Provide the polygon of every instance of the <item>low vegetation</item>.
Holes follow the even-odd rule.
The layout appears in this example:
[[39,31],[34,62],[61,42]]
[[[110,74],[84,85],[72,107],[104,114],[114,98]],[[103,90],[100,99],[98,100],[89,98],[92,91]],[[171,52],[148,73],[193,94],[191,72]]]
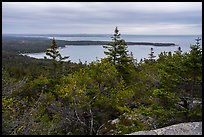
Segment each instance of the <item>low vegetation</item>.
[[[124,39],[120,39],[119,31],[116,27],[112,40],[108,45],[104,47],[104,51],[107,57],[87,64],[68,62],[56,59],[52,53],[56,53],[56,57],[60,57],[60,52],[54,52],[55,47],[61,42],[53,40],[50,47],[50,40],[46,40],[41,46],[41,39],[37,40],[33,40],[34,45],[23,46],[26,42],[22,43],[20,47],[15,46],[16,42],[15,39],[3,39],[2,56],[2,135],[80,135],[111,134],[125,134],[142,130],[147,130],[154,129],[182,122],[198,121],[202,121],[202,50],[199,44],[199,40],[193,45],[188,53],[183,53],[180,48],[174,53],[161,52],[157,60],[154,59],[153,48],[148,59],[138,62],[129,54],[126,48],[127,44]],[[26,56],[18,55],[18,53],[38,51],[47,50],[47,55],[52,55],[53,59],[34,59]],[[37,48],[36,44],[40,45]]]

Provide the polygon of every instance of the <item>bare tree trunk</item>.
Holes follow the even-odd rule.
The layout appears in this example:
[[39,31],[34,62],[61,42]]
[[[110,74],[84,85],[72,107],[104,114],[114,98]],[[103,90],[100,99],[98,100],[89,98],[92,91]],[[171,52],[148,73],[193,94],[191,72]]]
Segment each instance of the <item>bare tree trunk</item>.
[[190,101],[189,110],[191,111],[193,107],[193,103],[194,91],[195,87],[194,89],[195,85],[196,78],[195,74],[195,72],[193,75],[192,85],[191,90],[191,96]]
[[94,134],[93,133],[93,123],[94,125],[93,120],[93,115],[91,109],[91,107],[89,111],[90,111],[91,119],[90,123],[91,121],[90,126],[90,135]]
[[105,123],[101,125],[98,129],[96,133],[96,135],[100,135],[100,133],[99,133],[101,128],[105,125]]

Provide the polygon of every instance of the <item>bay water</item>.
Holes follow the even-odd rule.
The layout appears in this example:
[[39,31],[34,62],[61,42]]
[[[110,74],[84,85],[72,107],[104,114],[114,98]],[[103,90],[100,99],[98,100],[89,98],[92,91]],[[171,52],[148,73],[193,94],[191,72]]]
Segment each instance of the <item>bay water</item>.
[[[190,48],[191,45],[195,44],[195,39],[199,37],[201,38],[203,36],[199,35],[121,35],[121,38],[125,40],[127,42],[142,42],[163,43],[174,43],[177,45],[175,46],[162,46],[140,45],[129,45],[128,47],[128,51],[133,53],[133,57],[139,61],[140,61],[140,59],[148,58],[150,53],[150,49],[153,48],[154,54],[158,59],[158,54],[159,54],[164,51],[168,52],[171,51],[172,53],[178,50],[179,46],[183,52],[189,52]],[[80,61],[83,63],[87,62],[88,63],[106,57],[105,53],[104,55],[105,48],[102,47],[105,45],[67,45],[63,48],[59,48],[59,50],[62,56],[69,56],[69,61],[79,63]],[[111,35],[92,35],[86,34],[84,35],[54,36],[56,40],[77,41],[83,40],[100,41],[111,41]],[[45,52],[41,53],[36,53],[22,54],[35,58],[40,58],[40,59],[44,58],[45,54]],[[54,38],[51,36],[47,35],[46,38],[50,39]],[[200,44],[202,46],[201,41]]]

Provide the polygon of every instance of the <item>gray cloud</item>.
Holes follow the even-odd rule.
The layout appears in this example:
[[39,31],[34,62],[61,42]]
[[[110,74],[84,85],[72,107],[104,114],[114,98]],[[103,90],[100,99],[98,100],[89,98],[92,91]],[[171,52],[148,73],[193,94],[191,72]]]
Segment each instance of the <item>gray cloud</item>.
[[40,34],[49,33],[65,33],[69,34],[74,33],[90,33],[92,34],[97,33],[101,34],[106,33],[112,33],[115,26],[118,26],[122,33],[139,34],[201,34],[202,26],[202,2],[191,2],[193,3],[185,2],[186,3],[178,2],[159,2],[161,3],[155,2],[154,3],[148,2],[132,2],[122,3],[114,2],[67,2],[63,3],[51,2],[50,3],[46,2],[19,2],[15,3],[9,2],[3,2],[2,7],[2,27],[3,33],[36,33]]

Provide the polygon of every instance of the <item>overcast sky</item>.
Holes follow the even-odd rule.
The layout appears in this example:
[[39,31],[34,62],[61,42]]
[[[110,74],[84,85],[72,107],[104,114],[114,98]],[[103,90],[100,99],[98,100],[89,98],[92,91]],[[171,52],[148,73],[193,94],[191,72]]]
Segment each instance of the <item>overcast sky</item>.
[[202,2],[58,2],[2,2],[2,33],[33,34],[112,34],[117,25],[122,34],[165,34],[169,35],[178,34],[192,35],[197,34],[202,34]]

